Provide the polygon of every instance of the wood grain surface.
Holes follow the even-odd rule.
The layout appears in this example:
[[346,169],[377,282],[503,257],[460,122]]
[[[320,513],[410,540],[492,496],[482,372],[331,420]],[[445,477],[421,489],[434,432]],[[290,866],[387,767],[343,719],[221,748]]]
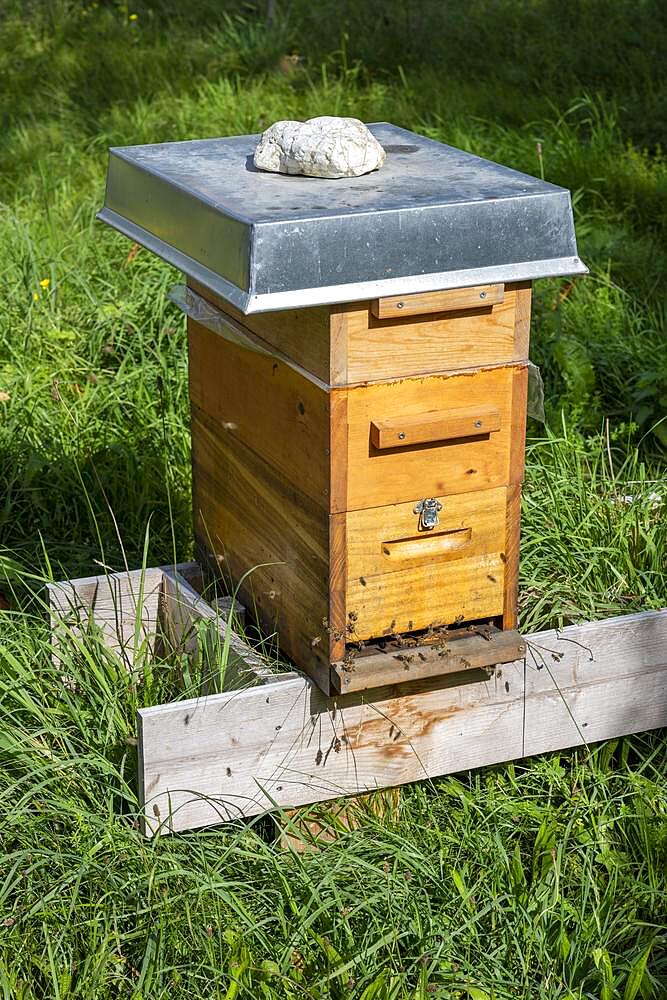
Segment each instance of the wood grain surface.
[[338,381],[331,380],[333,385],[356,384],[496,364],[503,364],[526,360],[527,354],[523,327],[516,327],[517,285],[507,285],[502,302],[479,309],[411,316],[396,315],[388,319],[379,319],[373,315],[369,303],[351,303],[339,317],[338,323],[347,329],[346,375]]
[[155,648],[163,574],[161,569],[150,569],[113,573],[47,584],[47,598],[50,611],[53,656],[57,659],[60,643],[79,645],[85,642],[85,636],[91,622],[95,623],[104,644],[121,658],[128,668],[132,667],[136,653]]
[[456,673],[466,673],[517,660],[525,654],[525,642],[515,630],[490,630],[490,636],[479,634],[470,634],[451,642],[417,646],[406,646],[392,652],[383,652],[378,649],[370,653],[364,649],[348,661],[336,664],[332,668],[333,684],[339,692],[346,693],[377,688]]
[[283,353],[324,382],[330,383],[330,306],[320,306],[265,313],[246,315],[210,290],[189,278],[188,285],[199,295],[261,338],[268,345]]
[[[333,390],[332,395],[347,391],[348,455],[347,510],[378,506],[427,497],[483,490],[506,484],[509,480],[512,425],[512,405],[515,374],[526,373],[525,365],[495,368],[407,379],[344,390]],[[429,410],[492,405],[500,415],[500,429],[482,437],[473,437],[391,449],[379,449],[372,447],[371,423],[417,416]]]
[[196,539],[205,550],[213,554],[219,570],[230,586],[239,585],[238,596],[250,611],[255,611],[268,634],[278,630],[282,649],[329,691],[329,637],[323,625],[329,616],[329,515],[297,486],[234,437],[225,434],[218,421],[193,406],[192,411],[193,510]]
[[193,406],[215,419],[222,439],[232,438],[244,444],[278,471],[299,485],[299,489],[325,509],[329,507],[329,394],[311,381],[280,360],[233,343],[190,319],[188,323],[190,400]]
[[411,294],[380,298],[371,302],[371,313],[379,319],[387,319],[396,316],[410,316],[466,310],[476,310],[502,303],[504,299],[504,285],[502,283]]
[[510,455],[506,513],[505,568],[503,614],[503,627],[510,629],[516,628],[518,623],[518,597],[521,521],[521,501],[522,483],[524,478],[526,418],[528,375],[527,369],[516,369],[513,377]]
[[528,360],[529,354],[532,290],[532,282],[528,282],[518,283],[514,286],[516,294],[515,331],[514,339],[515,343],[515,360]]
[[448,410],[432,410],[413,415],[382,420],[372,421],[370,438],[372,446],[378,449],[402,447],[403,448],[416,444],[443,442],[466,437],[481,437],[500,430],[500,413],[495,407],[479,405],[475,407],[466,407]]
[[414,502],[352,511],[346,515],[347,555],[347,617],[353,616],[355,640],[425,628],[434,624],[450,624],[461,615],[467,620],[492,617],[503,611],[506,488],[491,490],[437,498],[442,505],[437,526],[429,531],[418,531],[419,515],[414,513]]
[[[372,302],[340,304],[259,314],[245,315],[196,281],[189,279],[188,284],[198,294],[261,340],[269,350],[274,349],[323,382],[336,387],[470,367],[526,361],[528,357],[530,321],[531,282],[506,284],[502,300],[486,303],[480,308],[459,308],[455,310],[414,315],[393,309],[389,318],[381,319],[374,315]],[[447,296],[450,303],[459,295],[469,295],[470,289],[454,289],[446,292],[428,294]]]
[[216,824],[228,819],[363,792],[646,730],[667,725],[667,610],[605,620],[527,636],[528,659],[503,666],[491,679],[471,673],[376,690],[371,700],[365,692],[327,699],[310,681],[300,678],[232,693],[141,709],[138,720],[147,832],[191,829]]
[[425,628],[433,624],[449,624],[458,619],[466,621],[492,617],[503,613],[503,578],[504,566],[500,553],[496,551],[457,559],[449,562],[436,559],[379,576],[367,578],[348,575],[347,603],[348,614],[353,613],[355,617],[355,638],[365,639]]

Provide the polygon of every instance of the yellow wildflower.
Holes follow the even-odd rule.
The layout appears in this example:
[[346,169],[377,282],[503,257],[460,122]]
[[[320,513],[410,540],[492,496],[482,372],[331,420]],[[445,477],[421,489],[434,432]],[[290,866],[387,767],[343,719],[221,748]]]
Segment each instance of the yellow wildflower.
[[37,301],[39,298],[39,293],[35,291],[34,293],[33,291],[33,301]]
[[129,15],[129,20],[132,21],[137,21],[138,19],[138,15],[135,13],[133,13]]
[[39,284],[40,284],[41,288],[46,289],[49,287],[50,283],[50,279],[49,278],[45,278],[40,280]]

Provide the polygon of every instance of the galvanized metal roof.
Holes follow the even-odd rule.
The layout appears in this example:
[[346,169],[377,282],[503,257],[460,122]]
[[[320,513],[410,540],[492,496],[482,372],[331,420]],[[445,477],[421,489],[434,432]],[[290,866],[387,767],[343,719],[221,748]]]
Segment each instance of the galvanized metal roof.
[[246,313],[348,301],[502,281],[513,281],[587,272],[577,253],[570,197],[568,190],[386,123],[368,126],[389,154],[382,169],[360,177],[329,180],[261,172],[252,165],[258,135],[111,148],[105,204],[98,217],[196,279]]

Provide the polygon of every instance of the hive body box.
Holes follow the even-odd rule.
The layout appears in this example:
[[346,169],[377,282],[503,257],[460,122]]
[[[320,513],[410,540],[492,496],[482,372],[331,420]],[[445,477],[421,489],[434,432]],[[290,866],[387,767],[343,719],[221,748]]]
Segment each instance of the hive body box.
[[[103,220],[180,267],[188,277],[188,318],[195,534],[200,548],[270,631],[277,630],[282,649],[329,695],[517,658],[522,648],[505,641],[516,625],[520,493],[523,474],[531,281],[537,277],[585,272],[577,253],[568,191],[389,125],[369,126],[388,153],[382,171],[357,178],[326,180],[258,173],[251,165],[257,136],[112,149]],[[452,659],[439,629],[457,622],[482,631],[482,648],[493,624],[493,653],[467,645]]]
[[[350,674],[350,652],[361,656],[360,642],[466,621],[493,621],[507,630],[516,627],[520,492],[523,470],[531,284],[518,284],[470,290],[460,309],[456,291],[431,296],[428,302],[402,297],[403,311],[379,319],[391,305],[383,300],[243,317],[202,287],[194,288],[271,349],[264,353],[219,335],[192,319],[188,320],[195,532],[202,551],[212,554],[231,584],[241,581],[242,600],[256,607],[265,627],[277,630],[283,650],[327,691],[339,689]],[[424,531],[415,508],[422,499],[438,499],[438,524]]]

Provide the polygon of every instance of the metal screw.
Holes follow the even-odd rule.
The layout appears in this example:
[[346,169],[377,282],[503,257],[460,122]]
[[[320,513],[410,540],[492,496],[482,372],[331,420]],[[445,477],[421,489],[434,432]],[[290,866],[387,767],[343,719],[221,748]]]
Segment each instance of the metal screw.
[[474,425],[476,428],[480,428],[482,425],[482,421],[478,419],[474,421]]
[[402,432],[402,431],[398,433],[398,438],[401,440],[405,439],[405,432]]
[[397,308],[401,310],[404,306],[404,302],[403,301],[399,301],[397,304]]
[[487,294],[485,291],[483,291],[479,293],[480,300],[481,299],[485,299]]

